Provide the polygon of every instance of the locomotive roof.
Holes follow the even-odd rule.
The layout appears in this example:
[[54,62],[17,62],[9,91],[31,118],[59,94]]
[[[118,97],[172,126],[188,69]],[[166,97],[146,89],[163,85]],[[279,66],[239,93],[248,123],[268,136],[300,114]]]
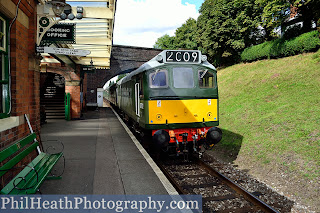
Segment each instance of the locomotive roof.
[[[164,50],[156,56],[147,62],[142,65],[137,69],[133,71],[128,74],[123,78],[117,82],[118,85],[126,82],[132,79],[132,77],[140,73],[144,72],[148,70],[153,69],[159,66],[175,64],[176,65],[182,63],[166,63],[158,59],[160,55],[163,60],[166,56],[166,52],[171,51],[178,51],[176,50]],[[201,57],[203,56],[200,51],[196,51],[200,53],[200,62],[198,63],[190,63],[190,65],[200,65],[211,69],[216,70],[215,67],[206,60],[205,61],[201,61]],[[190,52],[192,51],[191,49]]]

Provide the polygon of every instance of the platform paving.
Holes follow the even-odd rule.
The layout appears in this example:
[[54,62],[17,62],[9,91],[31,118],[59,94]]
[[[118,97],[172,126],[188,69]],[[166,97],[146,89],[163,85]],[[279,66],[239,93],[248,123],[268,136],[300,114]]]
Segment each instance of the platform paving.
[[[113,112],[110,108],[99,108],[98,110],[85,113],[83,119],[70,121],[60,120],[50,120],[41,127],[41,139],[45,148],[54,146],[58,152],[61,146],[58,141],[64,143],[65,170],[61,180],[46,180],[43,184],[40,189],[43,194],[103,194],[107,195],[120,194],[135,194],[146,195],[169,194],[158,177],[132,140]],[[59,174],[63,167],[63,161],[61,160],[53,173]],[[48,152],[54,152],[52,148],[48,148]]]

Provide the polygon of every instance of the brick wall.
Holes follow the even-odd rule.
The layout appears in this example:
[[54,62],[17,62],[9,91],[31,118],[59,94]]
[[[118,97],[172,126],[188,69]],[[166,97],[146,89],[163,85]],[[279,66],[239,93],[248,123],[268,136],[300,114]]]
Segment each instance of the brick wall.
[[137,47],[117,45],[113,45],[112,47],[110,63],[110,69],[106,70],[98,70],[94,73],[88,73],[88,78],[87,83],[88,81],[87,92],[87,103],[97,103],[97,88],[102,88],[107,81],[114,76],[122,72],[131,71],[138,68],[143,64],[151,59],[161,52],[163,50],[151,48]]
[[[22,0],[19,7],[19,16],[12,26],[10,37],[11,47],[10,46],[11,70],[11,96],[12,110],[9,118],[1,119],[3,126],[11,126],[4,130],[0,130],[0,149],[3,149],[17,140],[31,133],[24,118],[24,114],[28,114],[29,119],[33,129],[36,133],[39,140],[40,130],[40,77],[39,66],[40,62],[35,53],[35,41],[36,19],[36,10],[37,0]],[[15,17],[15,11],[18,0],[0,1],[0,13],[7,17],[9,22]],[[26,157],[23,161],[23,163],[28,162],[36,155],[36,151],[33,154]],[[11,178],[7,176],[1,179],[2,185]],[[10,119],[16,119],[17,121],[12,127],[11,125]]]
[[[20,13],[23,13],[27,18],[27,25],[20,23],[19,19],[16,20],[12,27],[10,38],[11,46],[11,52],[10,56],[11,60],[11,77],[12,87],[11,85],[12,109],[11,116],[18,116],[23,117],[24,114],[28,114],[34,131],[40,133],[40,95],[39,86],[40,80],[39,65],[39,60],[36,58],[34,49],[35,43],[36,15],[36,1],[30,1],[22,0],[22,1],[19,7],[21,9]],[[18,127],[1,132],[1,142],[9,142],[17,139],[24,135],[28,134],[27,128],[25,128],[25,124],[18,125]],[[6,8],[2,8],[2,14],[8,14],[10,11],[5,12]],[[16,5],[17,1],[13,0],[12,2]],[[13,17],[7,17],[11,21]],[[15,137],[12,137],[12,133],[14,133]]]

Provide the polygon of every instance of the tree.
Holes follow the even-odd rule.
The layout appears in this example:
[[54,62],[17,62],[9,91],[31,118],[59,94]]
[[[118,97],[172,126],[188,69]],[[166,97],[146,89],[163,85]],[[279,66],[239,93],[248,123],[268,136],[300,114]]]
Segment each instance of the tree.
[[266,40],[271,40],[275,38],[276,36],[274,32],[274,29],[281,27],[284,22],[288,17],[290,14],[290,6],[291,4],[289,0],[256,0],[256,4],[260,6],[263,10],[261,14],[261,18],[260,25],[264,28]]
[[175,43],[177,47],[177,48],[188,49],[197,49],[197,45],[196,38],[197,27],[196,20],[192,18],[189,18],[181,27],[177,28],[176,32],[175,33]]
[[175,38],[170,36],[167,34],[165,34],[165,35],[157,39],[157,40],[154,46],[153,46],[154,48],[163,49],[176,49],[175,40]]
[[295,0],[297,1],[294,3],[298,8],[298,12],[301,16],[301,20],[303,21],[303,25],[302,30],[303,33],[308,32],[313,29],[313,23],[315,23],[319,26],[317,22],[320,18],[320,1],[318,0],[311,0],[299,1]]
[[259,30],[259,26],[262,10],[259,6],[255,4],[255,0],[206,0],[202,5],[199,11],[200,15],[197,21],[197,41],[202,51],[208,55],[209,59],[216,65],[221,65],[232,64],[238,60],[240,52],[245,48],[251,45],[259,43],[259,39],[260,35]]
[[261,17],[261,26],[265,28],[267,40],[272,40],[272,33],[275,28],[281,27],[283,32],[287,26],[292,24],[288,21],[290,14],[292,8],[297,8],[297,18],[293,21],[296,22],[302,21],[303,25],[300,33],[309,32],[312,28],[313,23],[317,23],[317,21],[320,17],[320,0],[256,0],[256,2],[260,7],[264,8]]

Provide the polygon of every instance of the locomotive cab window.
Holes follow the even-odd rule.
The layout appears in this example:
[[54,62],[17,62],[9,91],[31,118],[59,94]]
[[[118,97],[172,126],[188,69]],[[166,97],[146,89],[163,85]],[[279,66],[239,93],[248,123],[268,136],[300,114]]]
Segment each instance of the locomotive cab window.
[[193,69],[190,67],[174,67],[173,70],[173,75],[174,87],[177,88],[193,88],[194,86],[194,80]]
[[157,70],[149,74],[149,84],[150,88],[167,88],[168,86],[168,71],[163,69],[164,70],[157,69]]
[[206,70],[200,70],[198,71],[199,87],[202,88],[214,88],[216,86],[215,82],[215,78],[213,73],[209,72],[206,68]]

